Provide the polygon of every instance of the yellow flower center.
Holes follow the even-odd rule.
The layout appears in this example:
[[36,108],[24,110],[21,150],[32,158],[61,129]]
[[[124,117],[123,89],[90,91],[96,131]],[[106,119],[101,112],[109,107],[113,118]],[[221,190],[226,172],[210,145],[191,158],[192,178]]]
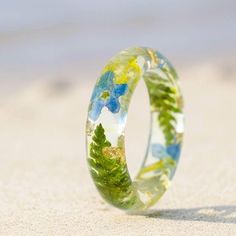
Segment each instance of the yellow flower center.
[[104,91],[101,96],[101,98],[104,98],[102,99],[107,100],[109,98],[110,94],[108,91]]

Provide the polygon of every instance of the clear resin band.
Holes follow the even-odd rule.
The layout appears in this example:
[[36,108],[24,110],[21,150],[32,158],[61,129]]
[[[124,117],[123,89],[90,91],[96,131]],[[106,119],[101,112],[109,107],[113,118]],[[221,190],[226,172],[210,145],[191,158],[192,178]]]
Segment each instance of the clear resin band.
[[[156,203],[168,188],[175,172],[180,154],[184,130],[182,109],[183,105],[182,95],[177,82],[178,78],[175,70],[168,60],[158,52],[150,48],[138,47],[123,50],[119,53],[108,62],[97,81],[91,97],[88,113],[86,132],[87,138],[87,154],[88,162],[91,174],[97,188],[104,199],[111,204],[119,208],[130,211],[137,211],[146,209]],[[129,105],[131,98],[136,86],[140,79],[144,79],[148,92],[150,100],[151,126],[146,155],[143,163],[135,178],[131,179],[126,162],[125,151],[125,128]]]

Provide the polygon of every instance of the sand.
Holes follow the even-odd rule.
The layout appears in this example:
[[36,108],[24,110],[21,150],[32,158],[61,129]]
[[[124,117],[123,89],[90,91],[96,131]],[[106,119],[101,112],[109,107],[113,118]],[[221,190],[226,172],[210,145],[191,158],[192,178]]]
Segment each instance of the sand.
[[[236,235],[236,137],[236,105],[236,72],[216,63],[202,63],[180,71],[181,83],[185,99],[186,123],[186,130],[185,141],[180,163],[175,177],[170,189],[155,207],[140,215],[129,215],[106,204],[100,197],[93,184],[88,171],[85,154],[85,124],[87,107],[93,83],[67,85],[62,83],[38,82],[2,101],[0,107],[0,235],[193,235]],[[135,157],[145,145],[141,136],[143,128],[139,123],[143,119],[131,114],[132,122],[129,122],[129,142],[128,149],[130,169],[133,165],[141,164],[141,155],[139,162]],[[140,90],[134,105],[133,111],[140,109],[138,114],[142,114],[142,109],[147,110],[145,106],[144,92]],[[135,133],[139,137],[131,140]]]

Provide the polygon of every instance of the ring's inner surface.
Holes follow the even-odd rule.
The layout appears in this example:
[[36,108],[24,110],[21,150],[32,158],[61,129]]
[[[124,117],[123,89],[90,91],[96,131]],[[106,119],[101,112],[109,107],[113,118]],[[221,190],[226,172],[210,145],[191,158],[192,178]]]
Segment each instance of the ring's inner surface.
[[[105,68],[95,87],[91,100],[87,128],[88,159],[92,176],[98,189],[103,197],[112,204],[120,208],[128,210],[142,210],[154,204],[162,196],[169,186],[176,169],[180,154],[183,132],[182,96],[177,82],[178,78],[174,69],[167,59],[158,52],[148,48],[131,48],[121,52],[111,60]],[[142,165],[135,179],[131,180],[128,170],[125,157],[125,133],[124,133],[130,101],[137,84],[140,79],[144,79],[148,91],[150,103],[151,118],[149,138],[145,157]]]

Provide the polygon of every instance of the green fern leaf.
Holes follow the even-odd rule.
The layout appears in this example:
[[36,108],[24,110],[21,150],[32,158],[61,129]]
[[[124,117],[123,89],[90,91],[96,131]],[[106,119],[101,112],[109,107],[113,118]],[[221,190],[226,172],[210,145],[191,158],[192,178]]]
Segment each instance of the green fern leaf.
[[132,181],[129,175],[126,163],[124,160],[124,150],[120,147],[112,147],[110,142],[106,138],[104,129],[101,123],[96,128],[92,137],[92,142],[90,145],[90,156],[88,160],[90,167],[90,171],[93,178],[97,187],[101,194],[107,201],[120,208],[127,209],[137,204],[138,200],[138,196],[133,186]]
[[166,140],[166,145],[170,145],[170,144],[174,143],[176,134],[175,125],[176,121],[175,114],[181,112],[181,109],[179,105],[179,100],[180,98],[178,94],[177,88],[171,83],[169,79],[163,78],[155,72],[147,72],[144,76],[145,81],[149,91],[150,101],[153,111],[158,111],[158,121]]

